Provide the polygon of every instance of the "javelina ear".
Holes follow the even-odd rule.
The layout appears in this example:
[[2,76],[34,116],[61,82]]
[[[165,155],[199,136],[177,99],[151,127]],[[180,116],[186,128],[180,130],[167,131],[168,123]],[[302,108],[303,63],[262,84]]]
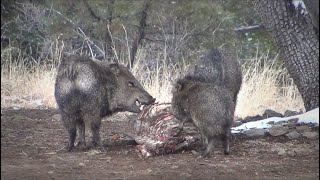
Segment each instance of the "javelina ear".
[[116,74],[119,74],[120,70],[119,64],[117,63],[111,63],[110,66],[111,71]]
[[183,84],[179,81],[177,81],[174,85],[173,90],[172,88],[172,93],[176,93],[182,90],[183,86]]

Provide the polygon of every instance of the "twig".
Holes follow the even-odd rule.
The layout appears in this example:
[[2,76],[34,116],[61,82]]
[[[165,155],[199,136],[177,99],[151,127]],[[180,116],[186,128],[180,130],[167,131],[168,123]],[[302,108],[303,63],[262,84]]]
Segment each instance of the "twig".
[[263,28],[265,27],[261,24],[257,24],[259,25],[248,26],[244,27],[244,26],[237,28],[234,29],[235,32],[239,33],[243,33],[250,32],[262,29]]

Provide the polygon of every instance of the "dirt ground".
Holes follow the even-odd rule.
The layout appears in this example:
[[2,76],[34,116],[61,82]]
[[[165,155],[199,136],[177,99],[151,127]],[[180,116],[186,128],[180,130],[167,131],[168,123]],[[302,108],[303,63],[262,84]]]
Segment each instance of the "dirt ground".
[[[199,158],[193,149],[177,153],[143,159],[138,156],[133,145],[123,141],[123,143],[113,140],[121,130],[121,127],[126,125],[126,121],[118,121],[114,122],[106,121],[102,122],[101,134],[106,150],[101,152],[95,150],[67,152],[64,148],[67,144],[67,134],[60,120],[51,117],[59,112],[55,110],[33,110],[1,110],[1,179],[5,180],[14,179],[27,179],[40,180],[47,179],[66,179],[70,180],[77,179],[108,179],[112,180],[129,179],[156,179],[271,179],[319,179],[319,138],[312,140],[301,137],[295,140],[290,140],[284,137],[269,137],[262,139],[251,139],[235,138],[232,142],[230,155],[226,156],[222,154],[222,148],[217,147],[214,154],[208,158]],[[279,149],[292,150],[293,154],[278,155]]]

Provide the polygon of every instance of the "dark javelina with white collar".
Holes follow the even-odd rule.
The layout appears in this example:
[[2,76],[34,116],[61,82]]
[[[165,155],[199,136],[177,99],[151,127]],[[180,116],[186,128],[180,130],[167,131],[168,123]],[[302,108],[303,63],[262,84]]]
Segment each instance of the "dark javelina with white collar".
[[115,63],[108,63],[91,59],[87,56],[69,55],[70,56],[65,55],[61,61],[58,71],[55,84],[55,96],[62,118],[63,123],[68,132],[69,137],[68,152],[73,149],[76,137],[76,132],[78,129],[79,139],[79,145],[86,145],[85,140],[85,124],[90,126],[92,134],[92,147],[101,146],[100,134],[99,136],[101,120],[103,117],[111,115],[116,112],[127,111],[136,113],[140,112],[141,106],[154,103],[155,99],[147,92],[129,70],[129,69],[122,65]]

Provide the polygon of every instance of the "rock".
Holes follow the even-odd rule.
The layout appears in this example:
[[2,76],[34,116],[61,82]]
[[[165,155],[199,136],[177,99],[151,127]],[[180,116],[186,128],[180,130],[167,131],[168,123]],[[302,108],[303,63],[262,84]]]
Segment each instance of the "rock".
[[318,151],[319,151],[319,144],[317,144],[313,147]]
[[84,152],[90,156],[94,156],[95,155],[100,154],[100,152],[94,149],[93,149],[88,152]]
[[270,121],[268,122],[267,123],[267,124],[272,125],[276,124],[273,122],[275,121]]
[[302,134],[304,138],[305,137],[311,139],[316,139],[319,135],[319,133],[315,132],[305,132]]
[[231,126],[235,127],[239,126],[243,123],[242,122],[237,120],[238,121],[233,121],[233,125]]
[[279,121],[275,123],[273,124],[275,125],[282,125],[288,123],[285,121]]
[[176,169],[180,167],[178,166],[174,165],[170,167],[173,169]]
[[283,115],[282,114],[270,109],[269,109],[265,110],[265,111],[262,116],[265,118],[276,117],[283,117]]
[[290,110],[286,110],[284,113],[284,117],[294,116],[300,114],[302,114],[301,110],[300,112]]
[[245,118],[244,118],[242,122],[245,123],[253,121],[256,121],[264,119],[263,116],[259,115],[255,115],[257,116],[248,116]]
[[60,121],[61,119],[61,115],[59,114],[55,114],[50,118],[53,120]]
[[292,157],[294,157],[296,154],[296,152],[294,151],[288,151],[287,154]]
[[288,132],[289,128],[285,126],[272,126],[269,130],[269,134],[272,136],[280,136],[286,134]]
[[184,173],[179,174],[182,176],[188,178],[192,177],[192,175],[188,173],[182,172]]
[[198,155],[199,153],[197,151],[193,150],[191,150],[191,153],[194,155]]
[[83,163],[79,163],[79,166],[83,167],[87,166]]
[[48,171],[48,175],[49,173],[50,175],[54,173],[54,172],[55,171],[52,170]]
[[298,118],[291,118],[293,119],[289,119],[288,122],[289,123],[298,123],[296,122],[300,119]]
[[293,131],[286,134],[286,136],[290,139],[295,139],[301,136],[301,134],[295,131]]
[[286,154],[286,153],[285,149],[281,148],[280,150],[279,148],[278,155],[281,156],[282,156]]
[[244,133],[246,136],[247,137],[264,137],[266,134],[266,130],[264,129],[249,129],[251,130],[244,131]]
[[302,133],[306,132],[310,132],[312,129],[308,126],[304,125],[302,126],[296,126],[297,133],[298,132]]

